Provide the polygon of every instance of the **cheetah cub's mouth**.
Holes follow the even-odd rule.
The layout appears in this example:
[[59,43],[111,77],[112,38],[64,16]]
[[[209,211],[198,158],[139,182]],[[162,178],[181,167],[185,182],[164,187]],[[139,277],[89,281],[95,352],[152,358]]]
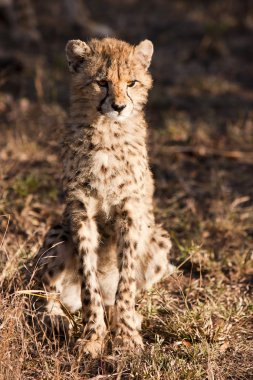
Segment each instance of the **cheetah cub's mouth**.
[[115,104],[110,102],[109,97],[107,97],[103,104],[99,105],[98,110],[101,114],[106,116],[113,120],[120,121],[122,121],[128,118],[132,113],[134,108],[132,103],[121,105]]
[[95,119],[97,115],[102,115],[117,121],[123,121],[130,117],[135,117],[142,109],[147,99],[148,90],[151,88],[152,80],[148,71],[153,51],[152,41],[144,40],[135,47],[125,42],[116,40],[112,38],[106,38],[101,40],[93,39],[87,43],[80,40],[75,40],[69,41],[66,47],[66,52],[70,70],[73,74],[72,89],[74,96],[78,98],[78,102],[72,106],[76,109],[76,113],[80,113],[80,110],[91,117]]

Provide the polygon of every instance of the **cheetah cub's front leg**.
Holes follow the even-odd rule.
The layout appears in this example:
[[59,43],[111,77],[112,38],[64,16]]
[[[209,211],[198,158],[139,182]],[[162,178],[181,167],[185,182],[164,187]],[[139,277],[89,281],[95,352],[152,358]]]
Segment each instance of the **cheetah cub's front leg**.
[[124,349],[131,350],[136,347],[143,347],[142,339],[138,331],[135,306],[136,296],[136,278],[138,241],[140,241],[140,234],[142,222],[137,212],[140,201],[135,201],[130,199],[124,206],[122,211],[119,216],[119,234],[117,248],[118,252],[119,268],[120,275],[116,298],[116,323],[115,340],[114,344],[116,349]]
[[82,336],[77,343],[78,350],[82,353],[90,354],[93,358],[102,352],[103,346],[103,342],[106,332],[106,327],[104,319],[104,313],[97,275],[97,261],[98,235],[97,226],[95,220],[96,200],[93,198],[82,193],[80,194],[73,193],[68,195],[68,203],[73,241],[77,248],[80,261],[79,273],[81,284],[81,296],[84,330]]

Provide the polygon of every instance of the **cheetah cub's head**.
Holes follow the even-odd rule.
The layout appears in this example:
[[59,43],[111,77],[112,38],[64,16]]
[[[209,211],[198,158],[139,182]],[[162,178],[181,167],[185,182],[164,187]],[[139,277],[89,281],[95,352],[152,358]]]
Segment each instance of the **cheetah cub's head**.
[[146,101],[148,91],[152,84],[152,80],[148,70],[151,60],[153,52],[153,46],[151,41],[147,40],[142,41],[139,45],[133,46],[125,42],[111,38],[105,38],[101,40],[93,39],[88,43],[78,40],[72,40],[67,43],[66,48],[66,54],[70,69],[73,74],[72,89],[73,94],[72,100],[77,102],[81,106],[80,110],[86,114],[92,112],[92,117],[103,115],[117,121],[122,121],[132,116],[141,111]]

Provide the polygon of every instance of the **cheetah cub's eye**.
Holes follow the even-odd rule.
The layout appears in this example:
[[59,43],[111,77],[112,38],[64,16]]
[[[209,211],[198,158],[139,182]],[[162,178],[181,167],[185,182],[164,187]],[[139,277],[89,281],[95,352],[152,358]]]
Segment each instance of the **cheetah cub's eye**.
[[101,87],[107,87],[108,86],[108,82],[105,80],[99,80],[95,82]]
[[137,80],[133,80],[133,81],[128,82],[127,86],[130,87],[134,87],[137,82]]

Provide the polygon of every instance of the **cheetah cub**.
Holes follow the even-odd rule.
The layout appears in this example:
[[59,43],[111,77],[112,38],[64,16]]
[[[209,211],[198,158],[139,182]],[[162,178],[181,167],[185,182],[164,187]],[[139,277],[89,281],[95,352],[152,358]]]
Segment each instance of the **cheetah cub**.
[[40,268],[40,277],[46,290],[58,292],[60,301],[48,301],[47,310],[50,315],[64,315],[63,309],[74,312],[82,307],[84,331],[77,343],[80,350],[95,357],[103,350],[107,330],[105,310],[110,308],[111,322],[111,329],[114,335],[113,345],[117,349],[131,349],[143,346],[142,339],[139,333],[141,318],[135,310],[136,297],[141,290],[147,289],[172,270],[167,258],[171,247],[169,235],[155,222],[153,207],[153,180],[148,161],[146,144],[147,126],[144,116],[143,110],[152,81],[148,71],[153,51],[153,44],[148,40],[144,40],[137,47],[116,39],[106,38],[101,40],[93,39],[88,43],[78,40],[72,40],[67,43],[66,54],[72,76],[71,104],[69,121],[67,125],[62,157],[64,172],[63,182],[66,199],[66,206],[61,225],[53,227],[46,236],[44,244],[37,257]]

